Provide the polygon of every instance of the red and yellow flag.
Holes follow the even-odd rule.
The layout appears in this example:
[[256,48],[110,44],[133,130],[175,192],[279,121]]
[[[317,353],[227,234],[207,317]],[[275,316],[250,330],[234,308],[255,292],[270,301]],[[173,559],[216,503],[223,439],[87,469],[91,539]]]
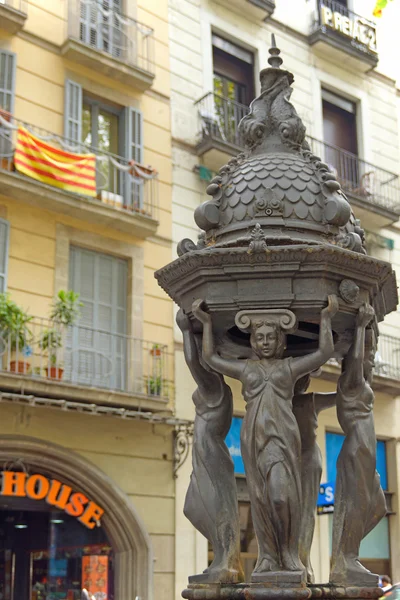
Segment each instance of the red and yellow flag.
[[67,152],[56,148],[42,141],[23,127],[18,127],[17,140],[14,161],[16,169],[20,172],[41,182],[81,195],[96,196],[96,156],[92,154],[80,154]]

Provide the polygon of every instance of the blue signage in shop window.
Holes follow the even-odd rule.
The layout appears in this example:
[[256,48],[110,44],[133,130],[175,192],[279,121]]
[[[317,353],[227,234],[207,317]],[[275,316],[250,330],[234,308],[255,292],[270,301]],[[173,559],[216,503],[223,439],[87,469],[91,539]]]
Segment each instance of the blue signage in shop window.
[[245,473],[244,466],[241,454],[240,438],[240,434],[242,422],[243,419],[238,417],[233,417],[231,426],[226,438],[226,443],[231,456],[234,463],[234,470],[236,474],[244,475]]
[[335,486],[335,482],[330,482],[326,483],[321,483],[320,485],[319,494],[317,502],[317,510],[318,514],[325,514],[333,512],[334,506]]

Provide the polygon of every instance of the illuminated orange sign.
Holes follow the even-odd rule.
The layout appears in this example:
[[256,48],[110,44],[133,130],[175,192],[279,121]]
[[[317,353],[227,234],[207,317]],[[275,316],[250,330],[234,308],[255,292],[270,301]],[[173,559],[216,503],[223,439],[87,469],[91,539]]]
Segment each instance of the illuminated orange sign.
[[50,479],[40,474],[35,474],[29,475],[24,472],[2,471],[2,484],[1,495],[15,497],[27,497],[34,500],[44,500],[50,505],[64,511],[71,516],[76,517],[87,528],[92,529],[99,524],[104,511],[94,502],[90,500],[82,492],[74,492],[71,487],[55,479]]

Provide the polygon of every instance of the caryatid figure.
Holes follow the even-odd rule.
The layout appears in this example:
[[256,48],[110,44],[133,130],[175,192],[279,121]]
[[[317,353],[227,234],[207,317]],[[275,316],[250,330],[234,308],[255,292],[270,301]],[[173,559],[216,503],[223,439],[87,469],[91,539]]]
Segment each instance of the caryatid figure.
[[298,379],[322,366],[333,355],[334,349],[331,325],[331,320],[338,310],[337,296],[328,296],[328,306],[321,312],[319,348],[308,356],[283,358],[287,332],[295,329],[296,316],[289,310],[273,310],[241,311],[236,316],[235,323],[240,329],[251,332],[250,341],[253,357],[246,360],[222,358],[215,350],[211,317],[206,311],[203,300],[195,300],[192,309],[194,316],[203,323],[203,358],[212,369],[241,381],[243,395],[246,402],[246,415],[243,422],[241,442],[251,506],[253,522],[259,548],[259,555],[252,577],[253,582],[304,582],[306,578],[305,569],[299,558],[299,544],[302,497],[300,474],[301,464],[301,447],[299,429],[292,410],[292,402],[295,384]]
[[378,586],[378,578],[359,563],[359,553],[361,541],[378,523],[386,513],[386,504],[376,467],[376,440],[373,413],[374,395],[371,386],[376,348],[376,338],[373,328],[365,330],[374,317],[374,309],[366,304],[360,307],[357,317],[353,343],[342,364],[342,373],[338,380],[337,393],[337,414],[339,422],[345,434],[345,439],[337,461],[337,474],[335,494],[335,507],[333,519],[332,567],[330,583],[340,586]]
[[226,583],[236,583],[242,581],[244,577],[240,562],[240,529],[236,486],[233,462],[226,444],[225,439],[231,425],[233,410],[232,394],[222,375],[214,371],[203,362],[201,355],[201,334],[194,333],[189,319],[180,308],[177,315],[177,323],[182,332],[185,360],[198,387],[192,397],[196,409],[192,455],[193,469],[184,507],[184,513],[196,529],[206,537],[213,547],[214,559],[203,574],[190,577],[189,582]]

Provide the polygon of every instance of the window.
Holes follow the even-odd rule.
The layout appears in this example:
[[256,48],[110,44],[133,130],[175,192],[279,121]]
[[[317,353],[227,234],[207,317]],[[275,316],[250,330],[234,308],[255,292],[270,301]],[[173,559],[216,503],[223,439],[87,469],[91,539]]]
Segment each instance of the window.
[[335,171],[340,181],[345,189],[357,187],[357,183],[359,180],[359,162],[357,156],[358,152],[356,118],[356,104],[331,92],[326,90],[322,90],[323,112],[323,127],[325,147],[325,160]]
[[254,57],[252,53],[214,34],[212,37],[213,45],[214,98],[215,108],[219,121],[218,126],[224,133],[226,139],[233,139],[240,121],[247,112],[247,108],[254,96]]
[[0,50],[0,108],[7,113],[13,113],[14,109],[15,80],[16,64],[16,54],[4,50]]
[[72,143],[73,149],[79,148],[79,144],[84,143],[90,145],[98,155],[96,168],[97,172],[97,186],[100,199],[104,196],[101,192],[111,192],[114,202],[118,202],[127,208],[131,207],[142,208],[143,202],[143,186],[136,182],[128,171],[118,168],[118,163],[125,162],[118,158],[116,162],[107,155],[110,153],[129,161],[133,160],[140,163],[143,161],[143,122],[141,110],[131,107],[120,107],[84,93],[81,85],[68,79],[65,85],[65,101],[64,124],[65,137]]
[[5,292],[7,287],[7,280],[8,258],[9,234],[9,222],[2,219],[0,219],[0,293]]
[[[99,150],[108,153],[116,155],[124,153],[120,147],[119,132],[119,127],[120,116],[122,109],[110,106],[88,97],[84,97],[82,109],[82,142]],[[114,182],[113,177],[113,171],[111,161],[105,160],[98,165],[97,174],[97,184],[98,188],[118,194],[120,192],[121,178],[118,176]]]
[[80,40],[84,43],[94,48],[108,53],[117,58],[121,58],[123,36],[121,20],[121,8],[122,0],[94,0],[90,1],[80,2]]
[[[0,116],[7,121],[11,120],[14,109],[15,86],[16,64],[16,54],[4,50],[0,50]],[[0,160],[0,168],[8,168],[13,154],[11,132],[7,127],[0,124],[0,157],[5,160]]]
[[[108,600],[114,600],[114,552],[103,527],[86,528],[76,517],[70,516],[65,510],[56,510],[44,500],[30,499],[26,497],[3,497],[0,503],[0,525],[1,535],[0,558],[0,597],[4,600],[20,599],[27,600],[45,600],[49,598],[80,600],[83,588]],[[34,489],[38,493],[39,485]]]
[[82,304],[80,322],[71,330],[65,365],[67,378],[71,381],[80,384],[122,390],[126,389],[128,347],[129,339],[126,335],[127,329],[127,293],[128,261],[108,255],[72,246],[70,252],[70,288],[79,293]]

